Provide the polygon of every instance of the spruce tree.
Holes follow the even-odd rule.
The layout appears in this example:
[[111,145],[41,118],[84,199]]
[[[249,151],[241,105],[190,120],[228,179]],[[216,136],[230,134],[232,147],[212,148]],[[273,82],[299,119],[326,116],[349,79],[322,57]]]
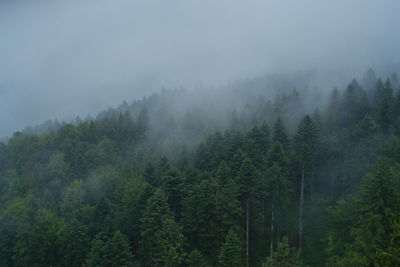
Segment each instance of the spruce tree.
[[154,240],[157,244],[157,246],[153,248],[154,253],[154,257],[152,260],[155,266],[161,266],[170,267],[179,266],[183,264],[186,254],[184,250],[185,242],[185,238],[182,233],[181,227],[177,224],[172,216],[164,216],[162,219],[162,227],[155,233]]
[[127,237],[119,231],[117,229],[111,233],[101,232],[97,234],[95,238],[92,242],[92,246],[87,258],[85,266],[88,267],[115,267],[119,266],[124,267],[133,266],[133,258]]
[[225,241],[221,246],[218,258],[218,266],[225,267],[234,267],[243,266],[244,264],[243,252],[242,243],[238,235],[235,231],[234,229],[230,229],[225,239]]
[[246,213],[246,266],[249,266],[250,252],[250,244],[251,240],[250,233],[251,232],[250,225],[250,220],[251,214],[250,216],[251,206],[252,202],[256,194],[257,182],[257,172],[251,162],[249,158],[245,158],[241,166],[240,170],[239,179],[239,183],[241,192],[241,196],[244,209]]
[[[304,195],[305,179],[308,178],[312,178],[315,166],[315,160],[317,145],[317,131],[309,115],[306,115],[300,122],[298,126],[294,141],[295,155],[299,162],[300,186],[300,192],[299,215],[299,242],[300,248],[302,248],[303,238],[303,219],[304,199]],[[310,180],[311,186],[313,182],[312,179]]]
[[214,176],[218,186],[217,192],[216,209],[216,213],[220,227],[218,235],[223,237],[226,236],[228,230],[232,227],[240,225],[243,212],[239,198],[240,196],[240,188],[238,182],[234,178],[230,169],[223,161],[218,168]]
[[393,107],[392,109],[393,101],[393,91],[389,78],[383,85],[379,84],[380,87],[377,87],[376,95],[377,107],[377,120],[382,129],[382,130],[386,131],[389,127],[392,120],[392,115]]
[[276,249],[272,254],[271,256],[267,258],[265,262],[263,263],[263,267],[300,267],[301,265],[300,253],[296,249],[289,246],[288,239],[287,237],[283,237],[282,241],[279,243]]
[[285,128],[281,119],[282,118],[278,118],[275,122],[273,128],[273,141],[276,142],[280,143],[284,150],[285,151],[287,152],[289,147],[289,139],[286,132]]
[[280,218],[279,217],[280,212],[288,200],[289,194],[288,169],[288,160],[282,150],[282,146],[278,143],[274,143],[268,152],[267,159],[267,168],[265,178],[265,191],[269,192],[268,197],[269,203],[271,203],[271,209],[270,240],[270,250],[271,255],[274,247],[275,225]]
[[158,245],[155,239],[155,235],[162,226],[162,219],[166,216],[170,216],[172,215],[169,208],[167,198],[164,192],[160,189],[156,189],[153,195],[147,201],[146,207],[143,216],[140,220],[140,234],[141,236],[139,244],[139,253],[143,260],[145,264],[151,264],[155,257],[155,251]]
[[157,266],[179,266],[183,261],[185,257],[185,253],[183,248],[185,243],[185,239],[181,231],[181,227],[176,223],[168,205],[168,200],[163,191],[157,188],[153,196],[149,198],[143,216],[140,220],[141,226],[141,240],[139,243],[139,249],[144,265]]

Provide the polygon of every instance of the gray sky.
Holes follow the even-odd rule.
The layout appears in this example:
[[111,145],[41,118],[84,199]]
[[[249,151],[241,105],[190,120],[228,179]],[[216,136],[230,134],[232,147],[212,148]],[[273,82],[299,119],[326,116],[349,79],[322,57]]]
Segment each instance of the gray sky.
[[27,126],[37,124],[51,118],[69,119],[78,115],[95,114],[102,109],[158,91],[162,87],[195,87],[200,84],[223,84],[229,81],[271,72],[292,71],[302,69],[333,69],[353,71],[363,70],[369,67],[390,65],[400,63],[400,0],[189,0],[67,0],[63,1],[27,0],[0,0],[0,137]]

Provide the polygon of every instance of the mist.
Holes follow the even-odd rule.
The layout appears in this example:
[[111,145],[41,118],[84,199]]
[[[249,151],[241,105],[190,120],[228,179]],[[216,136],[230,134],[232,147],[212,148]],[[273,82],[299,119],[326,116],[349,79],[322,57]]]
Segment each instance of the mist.
[[79,115],[95,114],[105,108],[148,95],[163,87],[170,88],[178,87],[195,88],[213,85],[213,89],[230,82],[268,73],[294,72],[300,70],[312,70],[343,73],[346,78],[359,75],[370,66],[386,75],[385,71],[399,70],[400,54],[400,25],[398,21],[399,1],[376,1],[351,0],[325,1],[310,0],[300,1],[257,0],[243,1],[213,0],[193,1],[189,0],[153,1],[105,1],[5,1],[0,2],[0,119],[1,125],[0,136],[10,135],[15,131],[29,125],[34,125],[49,119],[69,120]]

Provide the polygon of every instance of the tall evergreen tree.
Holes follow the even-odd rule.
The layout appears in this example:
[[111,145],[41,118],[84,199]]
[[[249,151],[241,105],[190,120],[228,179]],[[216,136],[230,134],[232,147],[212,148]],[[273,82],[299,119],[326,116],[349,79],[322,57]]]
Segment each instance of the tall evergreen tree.
[[390,82],[389,79],[382,85],[379,83],[377,88],[376,89],[377,113],[377,120],[382,129],[385,131],[388,129],[392,119],[392,114],[393,108],[392,110],[393,100],[393,90]]
[[317,145],[317,131],[310,117],[307,114],[300,122],[297,128],[297,132],[294,139],[294,143],[295,155],[299,161],[300,175],[300,192],[299,215],[299,245],[302,249],[303,237],[303,223],[304,195],[305,179],[308,178],[312,180],[310,182],[312,186],[313,180],[312,182],[313,171],[315,167],[315,160]]
[[289,139],[286,132],[285,128],[281,119],[282,118],[278,118],[275,122],[273,128],[273,141],[276,142],[280,143],[284,150],[284,151],[288,151],[289,145]]
[[341,118],[337,115],[341,113],[340,108],[340,94],[337,88],[334,88],[331,93],[328,105],[326,109],[326,113],[325,118],[326,116],[327,129],[335,131],[337,127],[342,126],[339,124],[341,119]]
[[112,267],[122,266],[124,267],[133,266],[133,258],[127,237],[123,235],[120,231],[116,230],[111,233],[101,232],[97,234],[95,238],[92,242],[92,246],[87,258],[85,266],[90,267],[99,267],[103,266]]
[[184,248],[185,244],[185,238],[182,233],[181,227],[177,224],[172,216],[164,216],[162,219],[162,228],[158,230],[155,234],[155,240],[153,240],[157,243],[157,247],[153,248],[154,252],[154,257],[152,261],[155,266],[160,266],[171,267],[183,265],[186,255]]
[[272,255],[272,253],[274,246],[275,226],[277,222],[276,221],[280,219],[279,214],[283,207],[287,203],[289,196],[288,166],[288,160],[286,156],[283,151],[282,147],[280,143],[274,143],[268,152],[267,159],[267,164],[265,187],[266,192],[269,192],[269,201],[271,204],[270,245],[270,251]]
[[284,237],[270,257],[269,256],[263,264],[263,267],[298,267],[302,266],[300,257],[300,253],[295,248],[291,248],[289,245],[288,238]]
[[167,198],[164,192],[160,189],[156,189],[153,195],[147,201],[146,208],[140,221],[141,238],[139,244],[139,254],[144,259],[144,263],[148,264],[152,263],[155,257],[155,250],[158,245],[155,239],[155,235],[158,230],[162,228],[162,218],[166,216],[170,216],[172,215],[169,208]]
[[239,226],[241,221],[241,217],[243,213],[243,210],[239,199],[240,195],[240,188],[238,183],[233,176],[231,171],[227,165],[223,161],[215,174],[215,178],[218,184],[217,201],[216,209],[218,220],[222,227],[221,231],[219,234],[223,236],[226,236],[228,230],[232,227]]
[[225,267],[232,267],[243,266],[244,264],[243,250],[242,246],[242,242],[234,229],[230,229],[225,239],[225,241],[221,246],[218,258],[218,266]]
[[181,228],[176,224],[168,205],[168,200],[163,191],[159,189],[156,189],[153,196],[149,198],[143,216],[140,220],[141,224],[141,240],[139,243],[139,252],[145,265],[158,266],[176,266],[182,263],[185,257],[185,253],[183,249],[185,240],[181,232]]
[[183,227],[183,230],[189,241],[192,246],[200,251],[204,255],[209,258],[215,257],[216,252],[214,248],[219,246],[221,242],[219,233],[220,229],[218,226],[218,221],[216,211],[216,207],[219,202],[218,197],[216,193],[217,189],[216,183],[212,180],[204,179],[205,180],[198,181],[194,184],[183,201],[184,205],[181,223]]
[[243,205],[246,212],[246,266],[249,266],[250,254],[250,244],[251,240],[250,233],[250,219],[251,203],[254,198],[256,193],[257,179],[257,173],[249,158],[245,158],[242,164],[240,169],[239,182],[241,192],[241,196]]
[[149,128],[149,117],[148,110],[146,106],[143,106],[140,111],[138,119],[138,129],[139,133],[141,136],[145,136]]
[[365,74],[364,75],[362,81],[362,85],[366,88],[368,92],[372,92],[376,84],[377,80],[376,74],[372,68],[369,68]]

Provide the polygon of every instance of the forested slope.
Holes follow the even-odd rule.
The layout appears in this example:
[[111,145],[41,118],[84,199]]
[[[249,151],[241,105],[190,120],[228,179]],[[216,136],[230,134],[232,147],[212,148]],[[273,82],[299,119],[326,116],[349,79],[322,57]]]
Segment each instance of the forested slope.
[[335,89],[326,96],[325,90],[311,89],[304,83],[296,84],[278,79],[259,79],[245,81],[219,91],[210,90],[203,94],[181,90],[167,90],[135,102],[102,112],[96,119],[77,120],[73,123],[51,123],[17,133],[6,143],[0,145],[0,266],[329,266],[400,266],[400,102],[399,83],[395,73],[383,82],[370,70],[361,82],[351,81],[346,88]]

